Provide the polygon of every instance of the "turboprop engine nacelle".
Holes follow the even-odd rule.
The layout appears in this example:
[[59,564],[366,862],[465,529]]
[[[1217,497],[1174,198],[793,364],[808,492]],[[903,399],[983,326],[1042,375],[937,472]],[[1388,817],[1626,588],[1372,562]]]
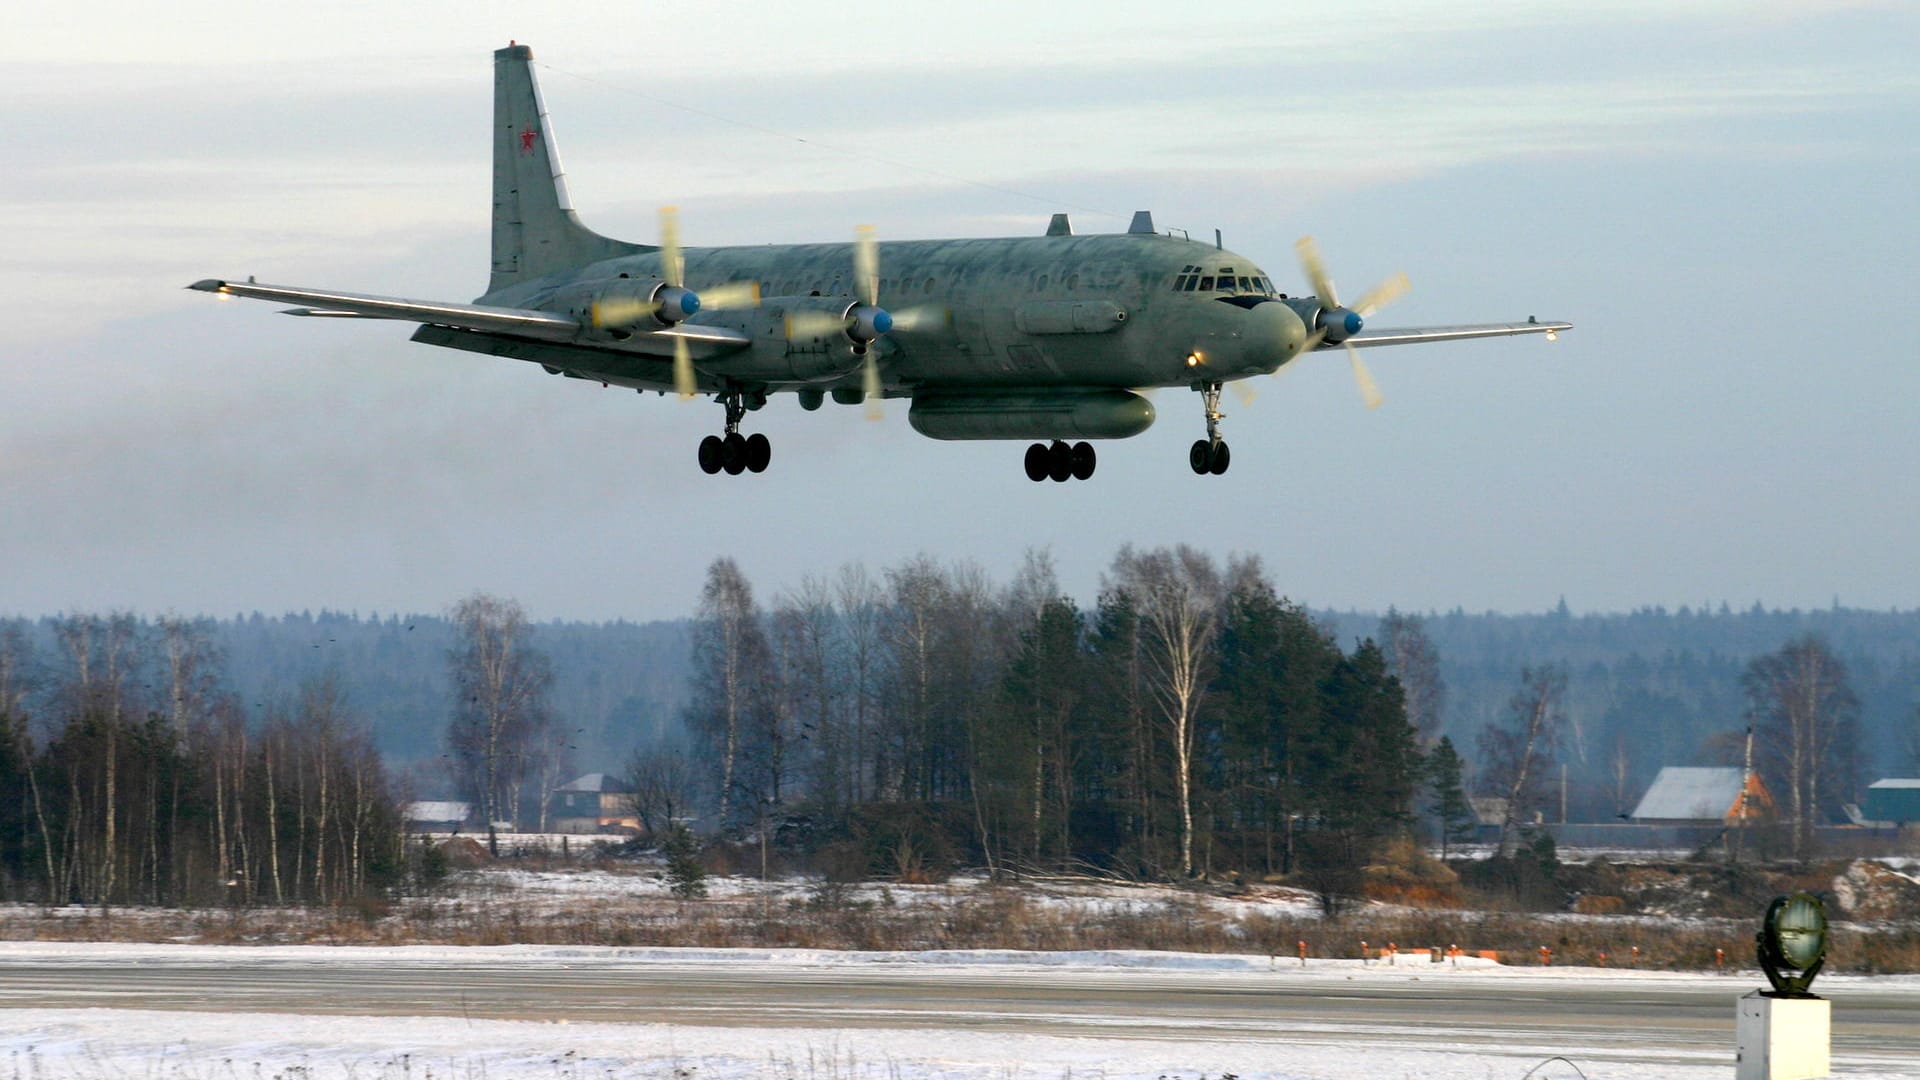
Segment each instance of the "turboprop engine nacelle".
[[795,346],[828,345],[836,336],[852,343],[854,356],[863,355],[868,346],[891,331],[894,324],[893,316],[881,307],[845,297],[807,296],[765,301],[771,306],[777,305],[784,313],[785,338]]
[[1358,312],[1343,306],[1324,308],[1318,298],[1308,297],[1282,301],[1298,315],[1302,323],[1310,332],[1319,333],[1324,342],[1338,344],[1358,333],[1364,325],[1364,319]]
[[635,329],[646,325],[671,326],[680,323],[701,309],[700,297],[691,290],[658,278],[621,278],[601,283],[591,289],[587,304],[589,320],[595,328],[615,331]]
[[1344,306],[1331,309],[1321,309],[1314,327],[1322,332],[1325,342],[1339,344],[1360,331],[1364,324],[1364,320],[1360,314]]

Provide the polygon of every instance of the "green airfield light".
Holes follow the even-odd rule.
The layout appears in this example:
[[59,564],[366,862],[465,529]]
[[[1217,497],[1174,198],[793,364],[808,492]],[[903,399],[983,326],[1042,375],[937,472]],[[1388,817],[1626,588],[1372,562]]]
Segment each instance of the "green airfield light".
[[1772,998],[1814,998],[1808,989],[1825,961],[1828,939],[1828,924],[1823,902],[1811,893],[1800,892],[1787,896],[1778,896],[1768,906],[1760,932],[1756,934],[1758,961],[1773,987]]

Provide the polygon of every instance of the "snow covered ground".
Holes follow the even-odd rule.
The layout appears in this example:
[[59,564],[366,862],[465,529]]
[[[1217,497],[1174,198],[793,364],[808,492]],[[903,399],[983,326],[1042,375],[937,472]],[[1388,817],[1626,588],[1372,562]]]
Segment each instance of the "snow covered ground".
[[[6,1080],[540,1080],[643,1077],[682,1080],[1344,1080],[1421,1077],[1434,1080],[1723,1079],[1732,1075],[1731,1005],[1743,979],[1686,974],[1502,967],[1486,962],[1392,967],[1331,960],[1280,972],[1269,957],[1128,952],[1047,954],[1015,952],[848,953],[823,951],[558,948],[515,945],[498,949],[269,947],[0,943],[0,965],[51,969],[57,977],[37,1001],[10,991],[0,1009],[0,1072]],[[953,1023],[927,1024],[924,1015],[843,1027],[809,1026],[778,1018],[710,1026],[398,1015],[342,1015],[60,1006],[60,964],[131,970],[160,966],[190,986],[194,969],[256,968],[263,979],[277,967],[338,969],[431,964],[528,966],[555,973],[640,967],[794,977],[909,969],[962,983],[1026,971],[1115,979],[1143,971],[1241,992],[1285,976],[1337,996],[1362,988],[1388,994],[1441,980],[1499,1013],[1500,1002],[1596,979],[1633,997],[1704,986],[1727,993],[1726,1033],[1661,1052],[1665,1061],[1651,1066],[1630,1033],[1526,1028],[1497,1043],[1441,1029],[1387,1039],[1377,1024],[1329,1022],[1289,1027],[1215,1027],[1189,1038],[1169,1030],[1164,1015],[1103,1018],[1095,1034],[1067,1036]],[[1920,976],[1822,980],[1842,1011],[1848,993],[1870,990],[1882,1007],[1911,1011],[1920,1026]],[[1862,1078],[1920,1077],[1920,1062],[1885,1048],[1853,1046],[1835,1054],[1840,1075]]]

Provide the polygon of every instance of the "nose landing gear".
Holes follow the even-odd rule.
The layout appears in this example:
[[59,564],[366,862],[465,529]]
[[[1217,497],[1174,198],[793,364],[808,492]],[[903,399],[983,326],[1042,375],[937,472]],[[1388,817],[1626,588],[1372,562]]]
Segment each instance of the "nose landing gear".
[[1086,480],[1094,473],[1097,462],[1095,447],[1084,441],[1069,445],[1065,441],[1055,440],[1049,444],[1035,443],[1030,445],[1024,459],[1025,471],[1030,480],[1038,482],[1050,479],[1056,482],[1064,482],[1069,479]]
[[1219,408],[1222,383],[1215,381],[1196,387],[1202,394],[1205,409],[1207,438],[1194,441],[1190,449],[1189,464],[1195,473],[1201,475],[1222,475],[1228,470],[1231,458],[1229,447],[1220,434],[1220,421],[1224,415]]
[[770,465],[771,449],[769,438],[759,432],[743,437],[739,431],[740,422],[748,408],[743,396],[739,391],[729,391],[719,396],[726,410],[725,436],[708,435],[700,441],[697,459],[702,471],[710,475],[724,471],[731,476],[744,472],[761,473]]

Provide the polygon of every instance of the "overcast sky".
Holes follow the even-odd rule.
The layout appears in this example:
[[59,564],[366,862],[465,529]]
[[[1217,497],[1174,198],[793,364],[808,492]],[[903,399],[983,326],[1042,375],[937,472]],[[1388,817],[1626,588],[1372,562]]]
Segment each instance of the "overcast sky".
[[[711,558],[734,555],[765,596],[854,559],[877,569],[917,553],[974,561],[1004,581],[1029,547],[1051,549],[1067,589],[1086,601],[1122,542],[1261,553],[1281,590],[1314,605],[1368,609],[1621,610],[1649,604],[1920,606],[1920,271],[1920,17],[1912,3],[899,3],[670,5],[49,4],[11,13],[0,263],[0,612],[439,611],[475,588],[519,598],[536,618],[670,618],[690,612]],[[891,239],[1036,234],[1062,208],[1081,232],[1120,231],[1135,208],[1226,245],[1302,292],[1291,243],[1312,232],[1347,292],[1404,269],[1415,287],[1374,325],[1564,317],[1579,327],[1552,345],[1537,338],[1371,350],[1387,404],[1365,410],[1337,353],[1313,357],[1225,408],[1235,466],[1224,478],[1195,478],[1184,458],[1203,426],[1198,394],[1161,390],[1153,430],[1103,447],[1093,481],[1035,486],[1020,471],[1023,443],[934,443],[912,432],[901,401],[877,424],[844,407],[805,413],[785,397],[749,420],[776,448],[766,475],[705,477],[693,456],[721,409],[550,378],[531,365],[411,345],[398,324],[287,319],[263,302],[220,303],[181,287],[208,275],[466,301],[486,282],[492,49],[531,43],[577,207],[600,232],[650,242],[658,205],[679,204],[688,244],[841,239],[867,221]]]

